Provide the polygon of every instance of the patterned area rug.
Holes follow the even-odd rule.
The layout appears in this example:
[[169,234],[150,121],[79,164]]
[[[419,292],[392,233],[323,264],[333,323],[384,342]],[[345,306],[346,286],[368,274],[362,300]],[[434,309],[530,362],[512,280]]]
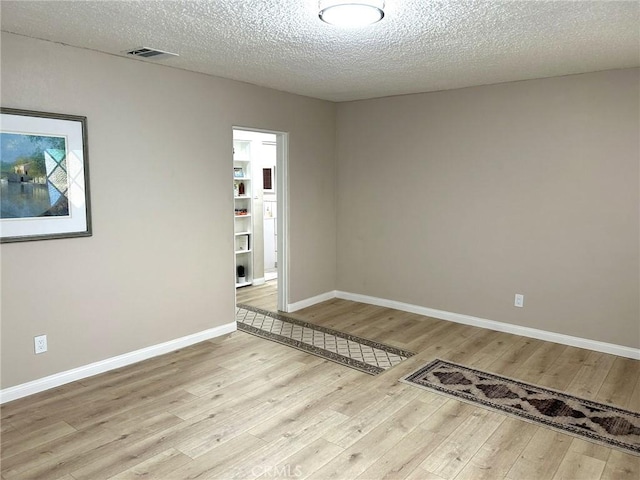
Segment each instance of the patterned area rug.
[[553,390],[533,385],[437,359],[402,379],[403,382],[415,385],[490,409],[511,414],[519,418],[610,447],[619,449],[640,456],[640,413],[626,410],[609,405],[598,403]]
[[283,315],[242,304],[238,304],[236,310],[236,318],[238,329],[260,337],[281,343],[369,374],[376,375],[396,365],[415,353],[410,352],[391,346],[309,323]]

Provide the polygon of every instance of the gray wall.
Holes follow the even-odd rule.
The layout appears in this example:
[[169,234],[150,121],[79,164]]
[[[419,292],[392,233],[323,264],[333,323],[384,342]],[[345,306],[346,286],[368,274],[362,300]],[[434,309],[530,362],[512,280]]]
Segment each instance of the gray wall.
[[[338,289],[442,310],[632,347],[640,347],[639,224],[639,69],[630,69],[338,104],[338,120]],[[525,308],[514,308],[514,293],[525,294]]]
[[[290,132],[290,303],[335,289],[335,108],[333,104],[203,75],[3,33],[1,46],[2,106],[88,116],[90,179],[94,235],[88,238],[3,244],[0,250],[2,257],[2,389],[10,386],[156,344],[234,321],[234,282],[232,172],[232,124]],[[49,352],[34,356],[33,335],[48,334]]]

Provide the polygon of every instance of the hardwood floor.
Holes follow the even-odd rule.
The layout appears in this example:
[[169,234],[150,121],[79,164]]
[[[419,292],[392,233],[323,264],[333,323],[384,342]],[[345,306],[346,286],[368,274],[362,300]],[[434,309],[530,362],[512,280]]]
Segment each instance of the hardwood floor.
[[271,311],[277,311],[277,280],[270,280],[263,284],[258,286],[243,287],[236,290],[236,299],[237,303],[242,303],[249,304],[253,306]]
[[[2,479],[176,479],[199,478],[242,479],[246,478],[373,479],[533,479],[640,479],[640,458],[403,384],[396,380],[433,358],[437,357],[640,411],[640,362],[608,355],[437,320],[408,313],[341,300],[332,300],[295,313],[296,317],[414,351],[418,354],[376,378],[240,331],[131,366],[2,405]],[[270,285],[238,290],[238,301],[267,309]]]

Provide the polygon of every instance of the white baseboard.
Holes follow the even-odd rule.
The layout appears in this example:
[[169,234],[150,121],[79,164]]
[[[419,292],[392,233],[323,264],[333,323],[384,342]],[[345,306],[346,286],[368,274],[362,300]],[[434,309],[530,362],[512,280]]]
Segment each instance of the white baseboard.
[[293,303],[287,305],[287,312],[294,312],[301,309],[317,304],[330,299],[336,298],[336,291],[330,291],[322,294]]
[[261,285],[266,283],[266,279],[263,277],[261,278],[253,279],[253,285],[256,286]]
[[62,372],[22,384],[4,389],[0,391],[0,404],[14,400],[50,389],[75,381],[135,363],[183,348],[207,340],[236,331],[238,325],[232,322],[210,329],[124,354],[87,365]]
[[445,311],[420,306],[376,297],[340,291],[336,291],[334,295],[338,298],[374,305],[386,307],[417,314],[449,321],[478,327],[552,342],[630,358],[640,360],[640,349],[597,341],[578,337],[495,321],[477,317]]

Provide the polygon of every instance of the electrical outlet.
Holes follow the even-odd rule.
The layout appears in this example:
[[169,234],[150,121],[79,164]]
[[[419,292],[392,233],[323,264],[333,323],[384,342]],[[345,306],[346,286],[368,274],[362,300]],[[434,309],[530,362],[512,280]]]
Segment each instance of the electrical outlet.
[[45,335],[42,335],[34,337],[34,340],[35,354],[39,354],[44,353],[47,351],[47,336]]
[[524,295],[522,294],[515,294],[515,299],[514,306],[519,307],[523,307],[524,305]]

